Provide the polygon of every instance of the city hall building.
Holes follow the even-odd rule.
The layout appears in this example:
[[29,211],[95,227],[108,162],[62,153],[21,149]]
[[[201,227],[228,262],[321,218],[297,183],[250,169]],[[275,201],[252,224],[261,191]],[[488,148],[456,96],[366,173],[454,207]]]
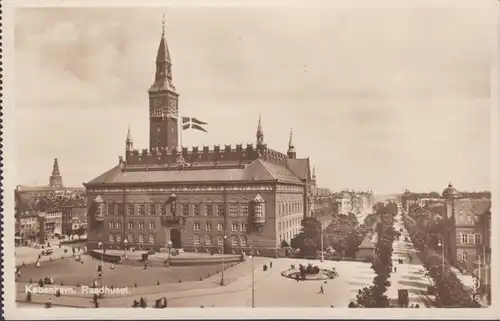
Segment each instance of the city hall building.
[[98,177],[85,184],[88,201],[88,248],[93,249],[101,246],[112,249],[137,248],[165,248],[169,242],[176,248],[194,251],[223,251],[227,253],[239,253],[251,246],[274,256],[285,240],[289,244],[291,239],[300,232],[302,217],[310,215],[312,189],[316,187],[315,178],[311,173],[309,158],[297,158],[290,132],[287,154],[268,148],[265,142],[264,132],[259,117],[254,144],[238,145],[221,145],[187,148],[179,147],[179,131],[190,127],[199,129],[204,123],[192,118],[179,117],[179,96],[172,81],[172,63],[164,32],[162,32],[156,62],[154,81],[149,90],[149,149],[135,150],[129,128],[125,144],[125,157],[120,157],[117,165]]

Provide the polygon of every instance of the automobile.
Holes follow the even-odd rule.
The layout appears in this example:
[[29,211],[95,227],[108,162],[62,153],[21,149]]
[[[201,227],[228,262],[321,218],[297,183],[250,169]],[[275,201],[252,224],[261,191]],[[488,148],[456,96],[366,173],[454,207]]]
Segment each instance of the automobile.
[[44,255],[48,256],[53,254],[54,252],[54,250],[52,249],[48,249],[44,251],[42,251],[42,255]]

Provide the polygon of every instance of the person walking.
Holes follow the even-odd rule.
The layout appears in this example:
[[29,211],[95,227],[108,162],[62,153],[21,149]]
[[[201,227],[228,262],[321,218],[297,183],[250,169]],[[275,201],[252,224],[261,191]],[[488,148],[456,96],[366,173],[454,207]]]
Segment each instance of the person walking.
[[320,287],[319,295],[320,294],[324,294],[324,289],[322,284]]
[[269,264],[270,268],[272,268],[272,260]]
[[393,270],[395,274],[397,271],[397,269],[395,265]]

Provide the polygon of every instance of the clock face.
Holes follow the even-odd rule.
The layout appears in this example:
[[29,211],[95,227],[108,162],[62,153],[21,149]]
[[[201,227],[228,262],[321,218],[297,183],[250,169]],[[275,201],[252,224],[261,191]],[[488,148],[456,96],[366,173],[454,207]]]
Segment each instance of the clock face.
[[175,99],[170,99],[169,102],[169,106],[171,109],[175,109],[177,104]]
[[154,105],[155,107],[159,107],[161,105],[162,101],[161,99],[155,99],[154,101]]

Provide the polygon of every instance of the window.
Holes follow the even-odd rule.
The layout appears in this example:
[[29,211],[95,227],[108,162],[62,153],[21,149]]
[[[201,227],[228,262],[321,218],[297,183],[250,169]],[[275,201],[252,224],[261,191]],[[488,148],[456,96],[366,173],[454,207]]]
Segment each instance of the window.
[[238,240],[237,236],[232,236],[231,238],[231,242],[232,246],[237,246],[238,244]]
[[144,222],[139,222],[139,229],[143,230],[144,228]]
[[148,207],[148,215],[153,216],[157,215],[156,214],[156,208],[155,204],[149,204]]
[[122,223],[123,222],[117,222],[116,225],[117,230],[118,229],[122,229],[123,228]]
[[217,239],[217,243],[219,246],[223,245],[223,238],[222,236],[218,236]]
[[109,222],[109,227],[110,229],[114,228],[114,222],[112,221]]
[[181,204],[181,215],[184,216],[188,216],[189,212],[188,204]]
[[207,245],[211,245],[212,243],[212,236],[210,235],[206,235],[205,238],[205,242]]
[[200,214],[200,205],[198,204],[193,204],[193,215],[195,216],[199,216]]
[[217,230],[219,231],[223,231],[224,229],[224,224],[222,223],[218,223],[217,226]]
[[247,237],[244,235],[240,237],[240,243],[242,246],[246,246],[247,244]]
[[462,244],[468,244],[468,234],[464,233],[460,233],[461,241]]
[[465,250],[464,252],[462,252],[461,256],[462,260],[466,261],[468,256],[468,254]]
[[155,222],[151,221],[149,223],[149,229],[155,229]]
[[150,244],[154,244],[155,242],[155,235],[153,234],[149,234],[149,242]]
[[127,239],[128,242],[134,242],[134,238],[133,234],[128,234]]
[[216,207],[216,215],[219,216],[224,216],[224,206],[221,204],[217,204]]
[[145,216],[145,204],[138,204],[138,215],[141,216]]
[[134,224],[132,223],[134,222],[130,221],[128,223],[128,229],[133,229]]
[[482,235],[480,233],[476,233],[475,236],[475,244],[482,244]]
[[200,223],[198,222],[194,222],[194,231],[199,231],[200,229]]
[[232,232],[237,232],[238,230],[238,224],[236,223],[232,223],[232,224],[231,228]]
[[116,235],[116,242],[120,243],[121,241],[121,234],[120,233]]
[[242,225],[241,223],[240,229],[241,231],[246,232],[247,230],[247,224],[243,223]]
[[213,216],[213,208],[212,204],[205,204],[205,216]]
[[247,205],[240,205],[240,210],[241,216],[247,217],[249,212],[249,206]]
[[200,244],[200,236],[198,235],[194,235],[194,236],[193,240],[195,245]]
[[229,214],[231,217],[235,217],[238,216],[238,205],[236,204],[230,204],[229,207]]
[[144,243],[144,235],[143,234],[139,234],[138,238],[138,242],[140,243]]
[[211,231],[212,229],[212,224],[209,222],[208,221],[205,225],[206,229],[206,231]]
[[134,206],[135,208],[134,204],[127,204],[127,215],[132,216],[134,215]]
[[123,210],[124,208],[123,203],[118,203],[116,204],[117,214],[119,216],[123,216]]
[[107,214],[111,216],[115,215],[114,214],[114,203],[108,203],[107,206]]
[[109,234],[109,242],[114,242],[114,235],[113,234]]
[[166,204],[161,204],[159,205],[160,215],[162,216],[166,216]]

